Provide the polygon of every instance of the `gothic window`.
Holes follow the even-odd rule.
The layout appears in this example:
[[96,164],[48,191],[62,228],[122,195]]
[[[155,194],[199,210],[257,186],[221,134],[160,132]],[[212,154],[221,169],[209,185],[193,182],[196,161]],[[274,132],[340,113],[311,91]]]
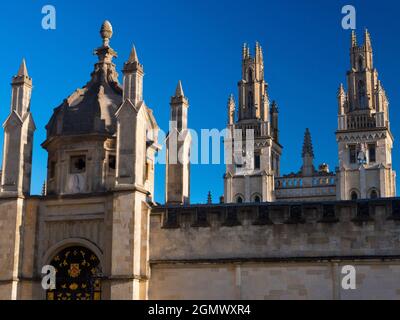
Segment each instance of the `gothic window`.
[[259,195],[256,195],[254,198],[254,202],[256,203],[260,203],[261,201],[261,199]]
[[357,157],[356,146],[354,145],[350,145],[349,148],[349,160],[351,164],[355,164],[357,161]]
[[64,249],[54,257],[50,264],[56,269],[56,290],[47,290],[47,300],[101,300],[101,271],[100,262],[97,256],[89,249],[79,246],[75,246]]
[[243,199],[240,195],[237,199],[237,203],[241,204],[242,202],[243,204]]
[[368,145],[368,158],[370,163],[372,163],[376,162],[376,148],[375,144],[372,144]]
[[355,201],[356,200],[358,199],[358,195],[357,192],[353,191],[351,194],[351,200]]
[[358,95],[359,105],[360,109],[364,109],[367,108],[366,93],[365,86],[364,82],[360,80],[358,83]]
[[73,174],[80,173],[84,173],[86,170],[86,156],[82,155],[80,156],[71,156],[70,161],[70,173]]
[[370,194],[370,199],[377,199],[378,198],[378,194],[376,190],[372,190]]

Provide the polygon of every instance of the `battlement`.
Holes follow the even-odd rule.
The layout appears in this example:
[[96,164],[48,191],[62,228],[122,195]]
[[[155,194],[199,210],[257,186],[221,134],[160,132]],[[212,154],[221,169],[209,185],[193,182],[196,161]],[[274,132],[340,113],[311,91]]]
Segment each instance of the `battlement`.
[[360,201],[340,201],[311,203],[290,203],[215,205],[197,205],[181,207],[167,206],[156,207],[152,210],[150,240],[152,244],[151,261],[182,260],[257,259],[303,258],[352,257],[365,257],[369,256],[382,257],[400,256],[400,198]]

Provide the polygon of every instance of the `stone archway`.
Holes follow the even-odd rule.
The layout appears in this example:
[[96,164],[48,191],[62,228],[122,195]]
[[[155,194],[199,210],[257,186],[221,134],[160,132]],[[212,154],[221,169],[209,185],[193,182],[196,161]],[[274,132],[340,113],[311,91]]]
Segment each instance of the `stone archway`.
[[46,296],[47,300],[101,300],[101,264],[99,258],[94,252],[87,248],[82,246],[72,246],[63,249],[54,256],[50,263],[56,270],[56,290],[48,290]]

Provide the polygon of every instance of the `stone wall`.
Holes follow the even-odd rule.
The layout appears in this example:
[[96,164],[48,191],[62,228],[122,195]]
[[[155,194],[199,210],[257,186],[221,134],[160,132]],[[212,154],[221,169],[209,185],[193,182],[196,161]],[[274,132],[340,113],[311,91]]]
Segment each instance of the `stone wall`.
[[19,261],[21,252],[21,243],[20,235],[24,205],[24,200],[19,198],[4,198],[0,200],[0,299],[8,300],[17,298],[18,274]]
[[[150,256],[152,272],[149,295],[150,299],[305,299],[400,298],[400,237],[399,200],[378,200],[366,202],[335,202],[298,204],[280,203],[265,205],[171,207],[154,209],[151,217]],[[341,270],[344,265],[356,266],[358,290],[345,292],[341,287]]]
[[[310,299],[315,300],[346,299],[400,299],[400,260],[384,262],[377,260],[359,261],[353,260],[337,261],[283,262],[256,262],[196,263],[153,264],[149,295],[150,299],[167,299],[178,300],[182,299],[207,300],[222,299],[247,300]],[[343,276],[340,270],[347,265],[353,265],[357,271],[356,290],[342,290],[341,283]]]

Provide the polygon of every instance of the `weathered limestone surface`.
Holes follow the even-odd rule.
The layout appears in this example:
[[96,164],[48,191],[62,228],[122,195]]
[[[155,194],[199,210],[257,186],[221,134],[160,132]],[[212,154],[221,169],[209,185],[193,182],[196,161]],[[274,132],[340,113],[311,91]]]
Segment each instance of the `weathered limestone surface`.
[[[251,205],[237,207],[237,223],[227,220],[229,210],[236,207],[224,206],[208,206],[162,209],[153,212],[151,219],[151,233],[150,238],[152,275],[149,295],[150,299],[317,299],[349,299],[360,298],[395,299],[399,297],[400,280],[398,276],[400,261],[400,223],[392,216],[392,205],[390,201],[381,200],[367,204],[370,213],[369,218],[360,217],[362,208],[354,202],[332,202],[325,205],[336,207],[336,220],[324,218],[324,211],[321,204],[304,204],[302,219],[296,221],[291,218],[291,203],[270,206],[270,224],[258,225],[258,206]],[[340,285],[342,267],[346,265],[356,266],[358,290],[351,292],[342,290]],[[207,214],[207,222],[198,228],[198,212]],[[381,282],[390,284],[372,292],[371,288]]]

